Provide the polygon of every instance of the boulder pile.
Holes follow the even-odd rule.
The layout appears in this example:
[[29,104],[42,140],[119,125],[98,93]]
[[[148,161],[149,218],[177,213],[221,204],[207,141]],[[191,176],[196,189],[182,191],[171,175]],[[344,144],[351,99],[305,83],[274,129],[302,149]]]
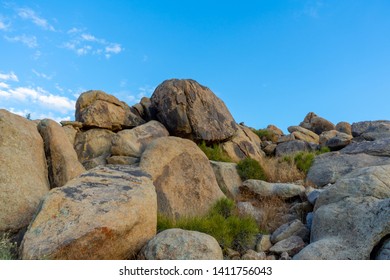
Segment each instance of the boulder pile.
[[[202,259],[266,260],[339,259],[390,259],[390,121],[367,121],[350,124],[345,122],[334,124],[312,112],[308,113],[300,124],[290,126],[287,134],[272,124],[261,131],[236,123],[225,104],[211,90],[195,81],[173,79],[162,82],[149,99],[145,97],[137,104],[130,106],[111,95],[99,90],[92,90],[81,94],[76,104],[75,121],[64,121],[60,124],[48,119],[32,121],[0,109],[0,232],[13,234],[18,242],[18,258],[23,259],[91,259],[193,260]],[[252,241],[239,249],[230,248],[209,234],[200,231],[176,228],[158,230],[157,224],[161,216],[172,221],[205,216],[217,201],[228,198],[235,202],[235,213],[240,217],[251,217],[266,233],[250,236]],[[270,158],[281,159],[299,153],[315,153],[326,148],[328,152],[316,156],[303,181],[271,182],[261,179],[241,179],[237,166],[247,158],[258,161],[261,167],[266,167]],[[219,148],[229,158],[230,162],[211,161],[201,149],[202,145]]]

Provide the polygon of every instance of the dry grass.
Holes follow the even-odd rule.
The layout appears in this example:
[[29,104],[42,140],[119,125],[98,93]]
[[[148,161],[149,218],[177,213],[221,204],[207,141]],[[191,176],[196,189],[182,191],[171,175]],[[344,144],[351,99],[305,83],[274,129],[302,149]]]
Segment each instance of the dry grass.
[[304,180],[306,176],[304,172],[300,171],[297,167],[293,162],[284,161],[283,158],[273,157],[265,157],[262,163],[268,182],[275,183],[292,183]]
[[270,233],[274,232],[278,227],[285,223],[286,223],[285,216],[289,211],[289,204],[279,197],[274,196],[268,197],[262,197],[249,191],[246,191],[242,188],[240,188],[240,194],[236,201],[247,201],[251,203],[255,207],[259,209],[261,213],[261,219],[258,220],[258,225],[262,232]]

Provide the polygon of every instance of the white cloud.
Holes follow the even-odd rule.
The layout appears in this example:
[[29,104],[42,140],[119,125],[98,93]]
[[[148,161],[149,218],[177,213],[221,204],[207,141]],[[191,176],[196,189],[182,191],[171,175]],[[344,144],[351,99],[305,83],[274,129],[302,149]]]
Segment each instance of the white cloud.
[[32,9],[26,8],[22,8],[18,9],[18,15],[23,19],[30,20],[35,24],[40,27],[46,30],[55,31],[54,27],[53,26],[49,24],[47,20],[38,16]]
[[51,80],[53,77],[54,76],[45,75],[47,74],[38,72],[34,69],[32,69],[32,72],[38,77],[43,78],[47,80]]
[[30,48],[34,48],[38,47],[38,45],[37,40],[35,36],[30,36],[23,34],[19,36],[10,37],[6,36],[3,37],[7,40],[11,42],[20,42],[24,44]]
[[0,73],[0,80],[6,80],[18,82],[19,81],[18,78],[14,72],[11,72],[7,74]]
[[105,55],[107,59],[114,54],[118,54],[123,51],[121,44],[109,42],[105,39],[99,38],[89,33],[83,32],[84,30],[76,28],[71,28],[67,33],[71,36],[71,40],[63,44],[64,48],[74,51],[79,56],[90,54],[95,55]]
[[3,82],[0,82],[0,88],[6,88],[6,89],[10,87],[9,85]]
[[0,17],[0,30],[4,30],[4,31],[8,29],[9,25],[10,24],[6,24]]

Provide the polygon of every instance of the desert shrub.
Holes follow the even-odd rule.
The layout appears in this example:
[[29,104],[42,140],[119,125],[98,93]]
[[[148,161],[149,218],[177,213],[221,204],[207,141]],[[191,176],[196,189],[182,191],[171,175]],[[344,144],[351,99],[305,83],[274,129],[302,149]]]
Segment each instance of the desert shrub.
[[278,139],[278,135],[273,132],[273,131],[266,129],[261,129],[255,130],[257,129],[252,129],[253,132],[263,141],[271,141],[275,143]]
[[300,181],[305,179],[305,173],[298,169],[292,159],[288,160],[284,160],[283,158],[271,157],[265,157],[263,161],[263,166],[268,182],[277,183],[288,183]]
[[243,181],[250,179],[265,180],[267,180],[264,170],[258,161],[255,160],[250,158],[244,158],[246,159],[240,161],[237,165],[237,170],[239,175]]
[[292,163],[301,171],[306,175],[308,172],[313,163],[316,156],[325,153],[330,152],[330,149],[327,147],[323,147],[319,150],[314,152],[315,151],[309,152],[299,152],[293,155],[284,156],[283,159],[286,162],[291,164]]
[[215,143],[210,146],[207,146],[204,140],[202,143],[198,144],[198,147],[205,153],[209,160],[225,162],[231,162],[232,160],[230,158],[222,148],[220,144]]
[[224,198],[215,203],[208,213],[206,215],[198,217],[182,217],[175,220],[169,218],[161,214],[158,215],[157,228],[157,232],[170,228],[178,228],[206,233],[214,237],[223,248],[231,248],[235,250],[243,251],[251,247],[257,233],[259,233],[259,228],[254,218],[245,216],[240,216],[236,213],[234,201]]
[[13,243],[10,239],[10,238],[9,234],[5,233],[4,234],[0,234],[0,260],[11,260],[16,259],[15,250],[16,252],[16,243]]

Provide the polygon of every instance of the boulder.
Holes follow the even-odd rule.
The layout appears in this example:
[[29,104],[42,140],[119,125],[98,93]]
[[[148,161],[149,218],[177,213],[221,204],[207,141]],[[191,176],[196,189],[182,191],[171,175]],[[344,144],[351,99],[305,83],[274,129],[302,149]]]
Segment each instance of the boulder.
[[371,141],[384,138],[390,138],[390,121],[386,120],[381,120],[377,121],[371,121],[357,122],[352,124],[352,135],[357,138],[359,137],[360,138],[369,141]]
[[241,258],[241,260],[265,260],[267,256],[266,256],[265,252],[257,252],[251,249],[246,252],[245,253]]
[[277,144],[281,144],[287,142],[288,142],[296,140],[294,135],[293,134],[289,134],[287,135],[283,135],[278,138],[277,143]]
[[156,112],[157,119],[167,128],[171,135],[191,139],[197,142],[203,141],[210,142],[220,142],[232,137],[236,133],[237,125],[224,103],[209,89],[192,80],[183,80],[174,79],[165,81],[156,88],[151,98],[152,107]]
[[57,122],[47,119],[43,119],[38,125],[38,130],[44,141],[44,145],[47,163],[48,165],[48,173],[50,185],[51,188],[61,187],[67,183],[67,182],[85,172],[85,169],[79,161],[72,144],[69,142],[65,132]]
[[49,183],[43,141],[36,127],[36,123],[2,109],[0,109],[0,231],[10,231],[15,232],[29,224],[35,213],[42,198],[49,190]]
[[319,116],[312,112],[311,112],[306,115],[306,116],[304,120],[300,124],[301,127],[305,128],[314,132],[319,135],[324,131],[335,130],[335,125],[329,121]]
[[243,184],[239,187],[240,191],[244,193],[251,193],[255,196],[260,197],[267,197],[276,196],[285,199],[294,198],[292,197],[300,196],[304,195],[305,191],[304,187],[300,185],[291,184],[287,183],[270,183],[265,181],[259,180],[250,179],[243,182]]
[[249,216],[254,218],[259,225],[263,220],[264,218],[264,212],[263,210],[252,205],[252,203],[247,201],[239,201],[241,202],[237,202],[236,207],[237,210],[239,215],[242,216]]
[[69,141],[72,145],[73,146],[74,146],[77,133],[81,130],[70,125],[66,125],[61,128],[64,130],[65,134]]
[[274,253],[280,255],[285,252],[290,256],[293,256],[303,249],[305,246],[305,244],[300,236],[292,236],[290,237],[282,240],[278,242],[270,248],[269,252]]
[[256,245],[256,251],[259,252],[265,252],[269,251],[269,250],[272,246],[271,240],[271,236],[267,234],[262,234],[258,239]]
[[309,130],[299,126],[290,126],[289,128],[288,126],[288,131],[293,135],[296,140],[301,140],[306,142],[318,144],[319,142],[319,136],[315,133]]
[[253,131],[247,127],[239,125],[236,133],[232,139],[222,144],[222,148],[226,153],[234,162],[238,162],[248,157],[256,160],[263,163],[264,153],[261,149],[261,141],[257,135]]
[[271,236],[271,242],[274,244],[278,242],[288,238],[292,236],[298,236],[302,238],[304,240],[308,238],[309,236],[309,232],[305,225],[299,220],[297,219],[293,221],[285,224],[284,224],[274,231]]
[[375,260],[390,260],[390,238],[388,238],[384,240],[383,244],[380,245],[382,246],[379,246],[378,252],[373,256]]
[[223,260],[223,254],[221,248],[215,238],[209,235],[200,232],[184,230],[175,228],[176,229],[171,229],[165,230],[159,233],[144,246],[141,251],[138,258],[142,260]]
[[143,152],[148,144],[154,139],[161,137],[165,137],[169,136],[169,133],[162,124],[156,121],[151,121],[147,123],[136,127],[132,129],[123,130],[114,135],[112,139],[112,146],[111,151],[112,155],[117,156],[140,157]]
[[329,131],[326,131],[321,134],[319,144],[324,147],[324,146],[329,147],[330,150],[334,151],[339,150],[345,147],[350,144],[353,138],[351,135],[336,131],[337,130],[333,130]]
[[283,136],[284,134],[282,130],[276,126],[271,124],[269,125],[268,125],[266,129],[269,131],[270,131],[274,134],[278,136]]
[[152,176],[157,194],[159,211],[170,217],[175,218],[182,216],[196,216],[205,214],[214,203],[220,198],[225,197],[218,185],[215,175],[208,159],[195,143],[189,140],[176,137],[162,137],[154,140],[148,145],[141,158],[140,163],[140,167]]
[[311,243],[295,257],[298,259],[343,259],[364,260],[369,259],[373,251],[382,240],[387,237],[390,231],[390,165],[376,166],[357,169],[337,181],[334,185],[327,188],[322,192],[317,200],[314,211],[314,215],[311,234]]
[[340,132],[343,133],[350,135],[352,135],[352,129],[351,124],[350,124],[347,122],[339,122],[338,124],[337,122],[335,129]]
[[145,244],[156,234],[157,214],[157,203],[155,190],[150,176],[138,168],[127,166],[113,165],[95,168],[68,182],[65,186],[53,189],[45,198],[37,215],[25,234],[21,247],[21,259],[123,259],[134,258]]
[[335,183],[338,179],[351,172],[359,168],[371,166],[384,165],[390,164],[390,158],[373,156],[365,154],[349,154],[338,152],[331,152],[316,156],[312,165],[307,174],[306,181],[312,183],[318,187],[321,188],[329,184]]
[[362,153],[375,156],[388,157],[390,157],[390,138],[381,138],[381,139],[370,141],[355,142],[349,145],[340,151],[341,153],[346,154],[358,154]]
[[124,128],[131,128],[144,123],[145,121],[133,113],[128,105],[120,101],[115,97],[99,90],[91,90],[81,94],[76,103],[76,111],[75,116],[76,120],[82,123],[84,127],[101,128],[112,130],[120,130]]
[[104,129],[91,129],[84,132],[81,131],[77,133],[74,146],[79,160],[87,170],[95,167],[98,165],[102,165],[106,164],[106,158],[111,154],[112,138],[116,135],[112,131]]
[[291,141],[285,142],[278,145],[275,150],[275,155],[279,157],[282,156],[288,155],[295,154],[299,152],[308,152],[312,151],[317,150],[318,146],[319,145],[309,143],[301,140],[293,140]]
[[111,156],[107,158],[106,159],[107,164],[112,164],[127,165],[131,165],[139,163],[139,159],[140,160],[138,157],[120,156]]
[[235,163],[224,162],[210,161],[212,167],[217,180],[217,182],[220,188],[227,197],[234,199],[239,195],[239,186],[243,183],[237,171],[237,164]]
[[277,145],[277,144],[272,143],[267,145],[262,148],[263,152],[268,156],[274,156],[275,154],[276,149]]

